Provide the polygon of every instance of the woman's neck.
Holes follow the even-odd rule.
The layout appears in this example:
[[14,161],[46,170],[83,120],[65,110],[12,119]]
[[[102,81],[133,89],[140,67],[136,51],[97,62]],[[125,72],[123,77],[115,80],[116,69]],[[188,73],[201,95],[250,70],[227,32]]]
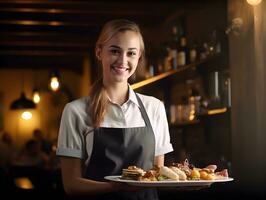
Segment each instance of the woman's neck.
[[112,102],[118,104],[118,105],[122,105],[124,103],[128,100],[128,84],[123,83],[119,83],[119,84],[110,85],[106,87],[105,85],[105,87],[106,91],[108,95],[108,96]]

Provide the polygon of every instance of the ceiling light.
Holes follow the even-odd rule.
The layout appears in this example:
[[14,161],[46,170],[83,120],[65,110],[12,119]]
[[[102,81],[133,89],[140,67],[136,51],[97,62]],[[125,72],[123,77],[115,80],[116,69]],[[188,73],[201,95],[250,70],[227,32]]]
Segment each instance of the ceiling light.
[[50,76],[50,87],[53,91],[57,91],[58,90],[60,86],[59,77],[59,71],[57,70],[53,70]]
[[30,120],[32,117],[32,113],[28,111],[26,111],[22,113],[21,117],[25,120]]
[[38,104],[39,103],[41,99],[39,90],[36,88],[33,90],[33,100],[35,104]]
[[247,4],[248,3],[251,5],[255,6],[261,3],[262,0],[247,0]]
[[19,98],[19,99],[13,101],[10,107],[11,110],[22,109],[34,109],[36,108],[36,104],[31,100],[26,98],[25,94],[26,93],[22,92],[20,97]]

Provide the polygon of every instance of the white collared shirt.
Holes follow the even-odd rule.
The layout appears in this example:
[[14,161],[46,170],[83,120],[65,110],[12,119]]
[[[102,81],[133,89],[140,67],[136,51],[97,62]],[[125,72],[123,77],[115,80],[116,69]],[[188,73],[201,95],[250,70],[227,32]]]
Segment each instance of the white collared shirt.
[[[62,115],[59,133],[58,142],[57,155],[62,156],[74,157],[78,158],[85,159],[89,162],[93,147],[93,128],[91,125],[89,116],[86,111],[86,108],[89,97],[85,97],[68,103],[65,107]],[[173,151],[172,145],[170,142],[169,129],[164,104],[159,99],[146,95],[138,94],[145,108],[151,123],[155,137],[155,156],[162,155]],[[123,128],[140,127],[145,126],[145,122],[141,114],[135,93],[130,86],[129,89],[129,96],[128,101],[121,106],[110,101],[108,107],[106,114],[102,123],[101,122],[101,127]],[[86,145],[86,151],[84,150]]]

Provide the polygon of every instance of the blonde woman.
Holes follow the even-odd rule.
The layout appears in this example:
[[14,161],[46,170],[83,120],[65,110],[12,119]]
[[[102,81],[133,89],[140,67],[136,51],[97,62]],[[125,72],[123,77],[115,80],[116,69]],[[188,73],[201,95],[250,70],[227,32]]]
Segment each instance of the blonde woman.
[[60,156],[64,188],[67,194],[74,195],[95,195],[101,199],[159,199],[155,189],[143,189],[132,192],[125,189],[124,185],[104,181],[104,176],[111,175],[120,175],[123,168],[127,168],[130,165],[135,165],[144,169],[150,169],[155,165],[160,166],[164,166],[164,155],[173,150],[170,140],[167,120],[164,106],[161,101],[153,97],[135,93],[128,83],[128,79],[143,62],[145,55],[143,38],[137,24],[131,21],[122,19],[108,21],[104,26],[100,34],[96,44],[95,53],[102,70],[102,76],[94,83],[89,96],[74,101],[67,104],[64,109],[61,121],[58,144],[57,155]]

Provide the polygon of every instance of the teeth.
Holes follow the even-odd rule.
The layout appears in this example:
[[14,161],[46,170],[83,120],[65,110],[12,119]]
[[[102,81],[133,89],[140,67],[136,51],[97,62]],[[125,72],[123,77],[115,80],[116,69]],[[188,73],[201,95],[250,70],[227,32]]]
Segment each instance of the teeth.
[[129,69],[128,68],[118,67],[111,67],[115,70],[121,71],[125,71]]

